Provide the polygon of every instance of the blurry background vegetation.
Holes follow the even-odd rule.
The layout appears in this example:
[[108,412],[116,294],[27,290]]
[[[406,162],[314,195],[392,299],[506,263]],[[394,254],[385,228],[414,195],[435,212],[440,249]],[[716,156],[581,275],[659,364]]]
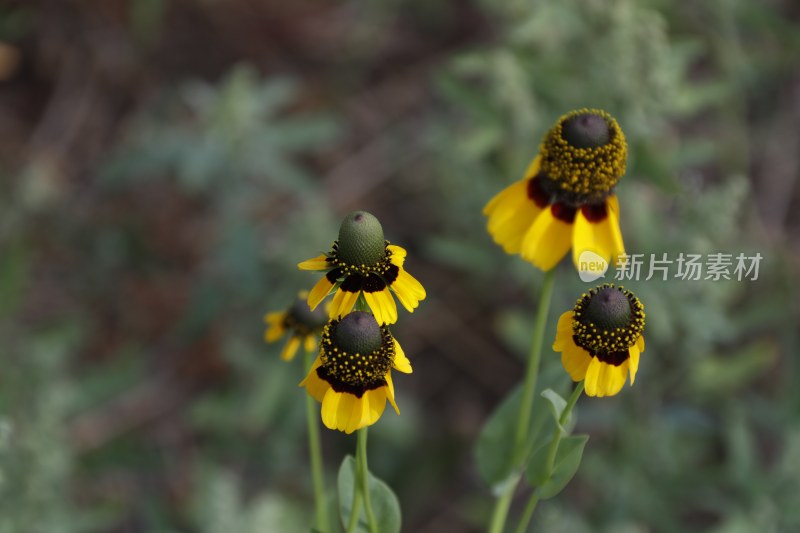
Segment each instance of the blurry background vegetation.
[[[393,329],[414,364],[414,374],[396,379],[401,417],[388,412],[370,434],[371,469],[396,489],[403,508],[405,532],[479,532],[490,510],[491,497],[476,471],[472,448],[483,422],[520,377],[540,273],[490,242],[479,210],[494,193],[520,177],[544,133],[559,115],[578,107],[603,107],[618,118],[630,142],[628,173],[618,187],[627,250],[639,253],[762,253],[758,282],[629,282],[648,310],[647,345],[636,386],[609,400],[581,399],[578,430],[591,434],[582,469],[564,494],[540,506],[532,527],[546,532],[777,532],[800,531],[800,399],[798,354],[800,231],[800,8],[791,0],[681,2],[623,0],[384,2],[213,0],[10,0],[0,8],[0,532],[287,532],[308,530],[311,493],[307,471],[300,365],[279,362],[280,345],[263,345],[262,315],[283,308],[317,277],[296,270],[296,263],[328,249],[339,221],[351,209],[365,209],[380,217],[388,239],[409,248],[408,268],[428,288],[428,299]],[[565,261],[557,285],[549,329],[585,288]],[[323,433],[329,480],[355,439]],[[546,370],[563,388],[569,386],[556,356],[545,348]]]

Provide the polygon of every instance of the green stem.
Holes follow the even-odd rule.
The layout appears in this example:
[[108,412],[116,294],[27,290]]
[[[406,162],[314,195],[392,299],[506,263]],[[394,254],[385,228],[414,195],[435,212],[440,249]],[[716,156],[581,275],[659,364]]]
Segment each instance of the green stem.
[[515,533],[525,533],[525,532],[537,506],[539,499],[535,492],[531,496],[527,504],[517,529]]
[[517,482],[515,480],[500,496],[496,501],[490,524],[489,532],[493,533],[498,533],[502,532]]
[[356,530],[361,509],[362,503],[362,496],[361,492],[358,488],[357,482],[354,486],[354,490],[353,505],[352,504],[351,512],[346,530],[346,533],[354,533]]
[[[565,407],[560,416],[549,445],[546,467],[547,474],[545,479],[549,479],[552,474],[557,453],[563,433],[562,428],[568,421],[574,406],[584,390],[584,383],[582,380],[574,389]],[[517,529],[517,533],[525,533],[534,511],[538,502],[538,496],[535,491],[531,496],[527,504],[524,512]]]
[[532,410],[542,351],[542,345],[555,279],[555,268],[546,272],[541,290],[533,336],[523,388],[512,457],[516,468],[521,466],[524,461],[527,451],[527,441]]
[[358,478],[357,483],[363,495],[369,529],[371,533],[380,533],[378,527],[372,508],[369,487],[369,472],[367,462],[367,427],[358,430],[357,443],[357,468]]
[[[528,441],[529,428],[542,350],[542,345],[555,279],[555,269],[550,269],[545,274],[539,298],[536,320],[534,327],[532,342],[526,370],[511,459],[513,468],[517,469],[521,467],[528,452]],[[490,533],[499,533],[503,530],[512,498],[516,487],[516,483],[509,483],[496,502],[489,530]]]
[[[315,400],[307,393],[306,398],[306,410],[309,445],[310,462],[315,504],[316,528],[320,531],[329,531],[330,525],[325,487],[324,474],[318,418],[318,408]],[[313,361],[314,353],[306,351],[305,356],[305,364],[306,374],[310,369]]]

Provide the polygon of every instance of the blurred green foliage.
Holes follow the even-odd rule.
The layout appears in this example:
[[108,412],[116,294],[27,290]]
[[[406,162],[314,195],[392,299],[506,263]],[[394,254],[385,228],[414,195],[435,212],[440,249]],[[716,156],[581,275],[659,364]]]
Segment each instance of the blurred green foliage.
[[[179,7],[169,1],[130,1],[114,47],[77,49],[114,51],[114,65],[142,53],[141,71],[153,77],[125,93],[136,105],[103,108],[114,135],[91,137],[91,119],[74,120],[78,140],[37,149],[27,126],[63,109],[45,97],[31,113],[14,95],[65,94],[69,110],[81,108],[43,72],[56,72],[51,54],[70,48],[48,22],[84,39],[108,39],[108,33],[68,27],[84,20],[78,7],[69,20],[45,5],[0,10],[0,39],[19,44],[27,65],[0,94],[0,104],[19,119],[0,122],[9,143],[0,150],[0,327],[4,368],[0,375],[0,531],[302,531],[310,524],[311,490],[307,472],[300,365],[279,362],[280,345],[263,345],[261,316],[288,305],[317,279],[295,264],[328,249],[344,212],[358,206],[379,215],[388,238],[409,248],[409,268],[428,288],[429,297],[415,314],[402,316],[396,329],[416,372],[397,384],[402,417],[387,412],[370,436],[370,469],[397,491],[407,531],[480,531],[490,512],[490,490],[479,481],[473,450],[480,427],[514,384],[528,344],[540,274],[518,258],[505,256],[486,234],[480,209],[493,194],[520,177],[544,133],[559,115],[578,107],[602,107],[617,117],[630,143],[628,173],[618,186],[626,247],[630,253],[762,253],[758,282],[642,281],[627,283],[646,306],[646,346],[635,386],[610,399],[580,399],[576,431],[590,435],[578,474],[561,494],[539,506],[530,529],[549,532],[796,531],[800,528],[800,393],[793,383],[798,374],[797,252],[791,217],[780,227],[766,225],[772,176],[765,165],[767,138],[787,160],[796,149],[791,136],[766,135],[789,112],[800,50],[800,26],[789,2],[582,0],[555,2],[470,2],[456,10],[420,2],[375,4],[360,14],[264,11],[262,19],[233,1],[222,14],[208,1]],[[547,337],[553,339],[556,318],[586,289],[566,263],[559,273]],[[323,436],[331,489],[336,467],[355,442],[327,431]],[[546,344],[542,381],[563,393],[569,382]],[[203,39],[228,52],[222,59],[180,41],[195,22]],[[125,88],[129,78],[109,82],[99,75],[92,105]],[[248,40],[268,34],[258,24],[273,25],[275,40],[252,47]],[[301,60],[292,58],[299,42],[312,43]]]

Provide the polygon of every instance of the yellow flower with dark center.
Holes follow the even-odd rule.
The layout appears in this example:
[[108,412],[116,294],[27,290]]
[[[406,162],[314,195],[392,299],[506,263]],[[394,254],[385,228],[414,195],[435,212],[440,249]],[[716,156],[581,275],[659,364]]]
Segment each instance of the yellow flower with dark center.
[[383,413],[387,399],[399,415],[391,374],[392,369],[406,373],[412,373],[411,366],[398,342],[394,339],[387,326],[380,326],[372,315],[365,312],[357,311],[349,314],[340,320],[333,319],[324,327],[319,354],[305,379],[300,383],[314,399],[322,403],[321,412],[322,421],[326,427],[349,433],[375,423]]
[[264,340],[268,343],[275,342],[289,332],[289,337],[281,352],[281,358],[285,361],[292,360],[301,344],[307,352],[314,351],[320,334],[328,316],[321,310],[311,311],[306,302],[308,295],[308,291],[301,291],[292,306],[288,310],[268,313],[263,318],[268,327],[264,334]]
[[507,253],[520,255],[537,267],[546,271],[555,267],[571,248],[576,268],[583,252],[590,251],[610,262],[625,252],[619,225],[619,207],[614,187],[626,170],[627,145],[624,134],[616,121],[606,112],[594,109],[581,109],[563,116],[546,135],[535,158],[528,168],[523,179],[507,187],[488,202],[483,211],[488,218],[488,230],[494,239]]
[[562,354],[562,364],[574,382],[585,380],[585,390],[588,396],[613,396],[621,390],[629,373],[632,386],[638,369],[641,352],[645,349],[643,333],[645,322],[644,305],[629,291],[611,284],[606,284],[592,289],[578,300],[573,310],[563,313],[559,320],[553,350]]
[[384,233],[379,221],[372,215],[362,210],[347,215],[340,228],[338,240],[334,242],[331,252],[299,263],[298,267],[303,270],[323,270],[327,271],[310,292],[307,303],[313,310],[334,289],[335,293],[330,310],[330,318],[338,318],[348,314],[362,295],[379,324],[391,324],[397,321],[397,308],[393,294],[408,311],[412,312],[427,295],[423,286],[403,268],[406,255],[405,250],[384,240]]

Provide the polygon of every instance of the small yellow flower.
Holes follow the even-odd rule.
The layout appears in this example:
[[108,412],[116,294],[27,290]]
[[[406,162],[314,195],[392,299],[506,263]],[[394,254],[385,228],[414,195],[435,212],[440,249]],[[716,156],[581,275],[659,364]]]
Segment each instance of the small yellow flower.
[[290,308],[284,311],[266,313],[264,320],[268,327],[264,334],[264,340],[268,343],[275,342],[289,332],[289,337],[281,352],[281,358],[285,361],[291,361],[302,343],[306,352],[312,352],[316,347],[319,336],[326,321],[326,315],[321,311],[311,311],[306,302],[308,295],[308,291],[301,291],[296,300]]
[[380,418],[388,401],[399,415],[391,373],[392,369],[405,373],[412,373],[411,366],[398,342],[394,339],[386,326],[380,326],[372,315],[365,312],[357,311],[349,314],[340,320],[332,319],[324,328],[319,354],[305,379],[300,383],[314,399],[322,403],[321,417],[325,427],[349,433],[373,424]]
[[298,267],[303,270],[323,270],[327,271],[310,292],[307,304],[314,310],[332,290],[336,290],[330,310],[330,319],[346,316],[352,310],[361,295],[380,324],[391,324],[397,322],[397,308],[393,294],[408,311],[412,312],[427,295],[423,286],[403,268],[406,255],[405,250],[384,240],[383,230],[378,220],[368,212],[358,211],[347,216],[340,227],[338,240],[334,242],[331,252],[299,263]]
[[507,187],[488,202],[483,211],[488,218],[488,230],[495,241],[509,254],[519,254],[535,266],[546,271],[555,267],[572,247],[574,264],[578,267],[580,254],[586,251],[593,252],[611,262],[625,251],[619,225],[619,204],[613,188],[626,170],[627,147],[625,137],[617,122],[606,112],[593,109],[581,109],[563,116],[546,135],[535,158],[528,168],[523,179]]
[[632,386],[638,369],[641,352],[645,349],[643,333],[645,322],[644,306],[631,292],[610,283],[592,289],[578,300],[573,310],[563,313],[559,319],[553,350],[562,354],[562,364],[574,382],[585,380],[585,390],[588,396],[613,396],[621,390],[629,373]]

